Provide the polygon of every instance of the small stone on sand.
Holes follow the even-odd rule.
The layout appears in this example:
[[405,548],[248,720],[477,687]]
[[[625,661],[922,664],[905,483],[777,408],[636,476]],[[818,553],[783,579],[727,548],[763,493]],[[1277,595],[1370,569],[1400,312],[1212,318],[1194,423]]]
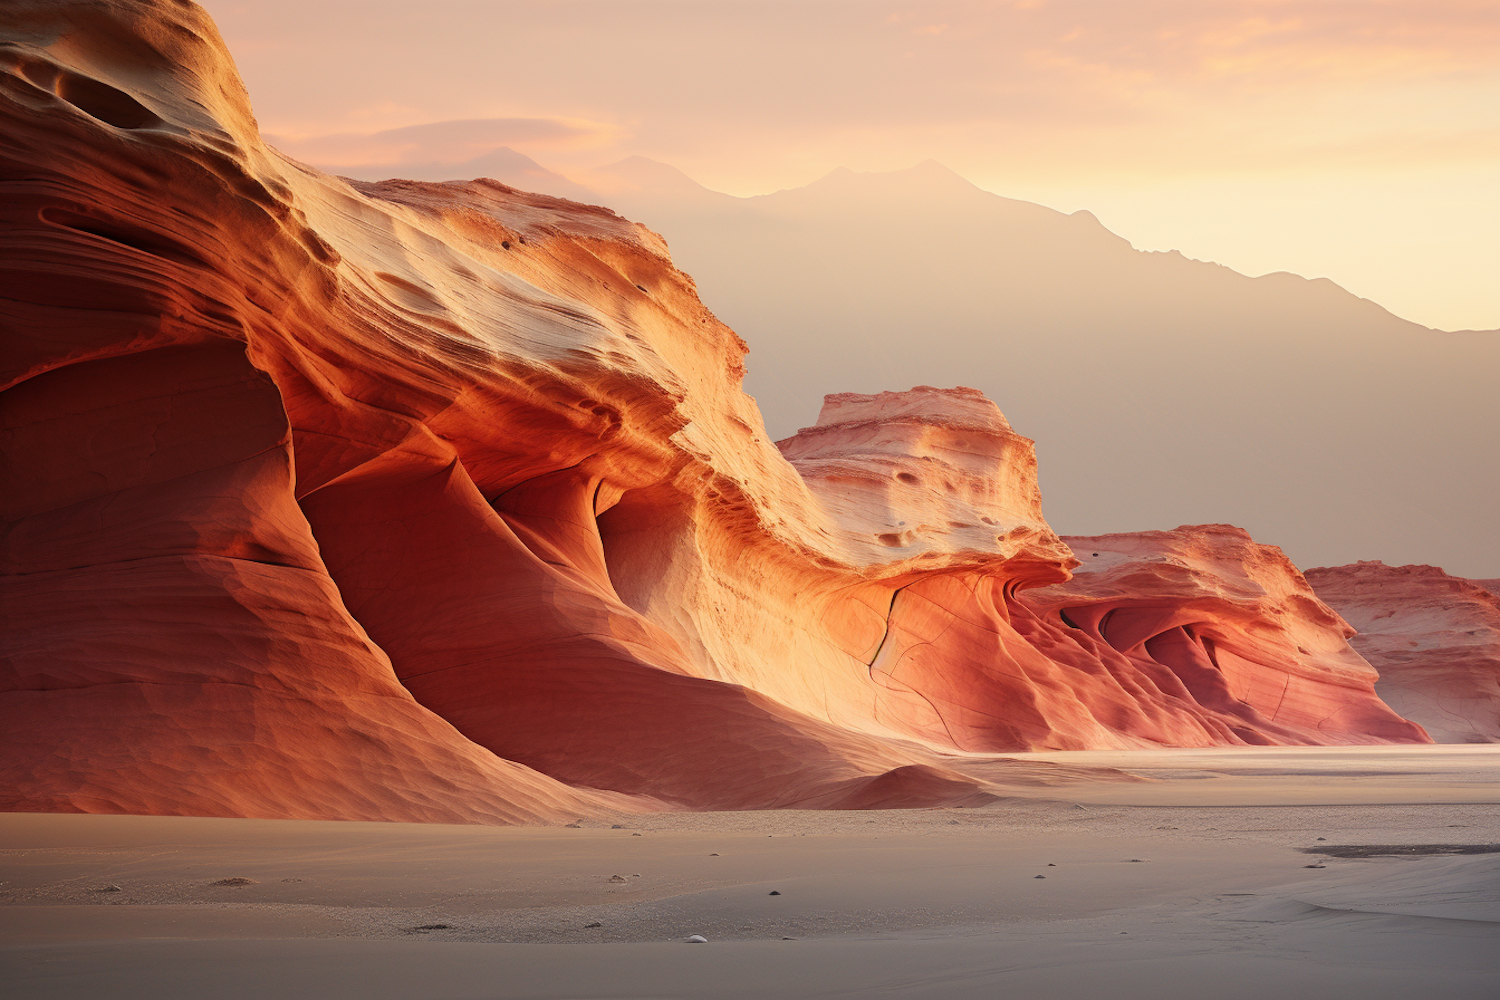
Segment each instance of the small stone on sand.
[[215,886],[243,886],[256,884],[256,880],[245,877],[229,877],[211,883]]
[[695,944],[700,943],[707,943],[707,938],[701,935],[694,934],[685,939],[686,943],[691,943]]

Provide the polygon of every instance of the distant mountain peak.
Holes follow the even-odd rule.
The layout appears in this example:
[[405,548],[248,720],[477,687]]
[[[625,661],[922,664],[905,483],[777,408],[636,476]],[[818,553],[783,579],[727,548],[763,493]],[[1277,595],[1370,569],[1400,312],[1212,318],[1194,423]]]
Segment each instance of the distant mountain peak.
[[632,195],[659,197],[688,198],[695,200],[729,198],[733,196],[709,189],[675,166],[637,154],[595,169],[582,176],[588,186],[609,196]]
[[969,188],[976,187],[972,183],[950,168],[933,159],[929,158],[910,167],[888,170],[856,171],[845,166],[838,166],[804,188],[810,189],[825,185],[852,183],[884,183],[910,180],[930,183],[934,181],[955,182]]

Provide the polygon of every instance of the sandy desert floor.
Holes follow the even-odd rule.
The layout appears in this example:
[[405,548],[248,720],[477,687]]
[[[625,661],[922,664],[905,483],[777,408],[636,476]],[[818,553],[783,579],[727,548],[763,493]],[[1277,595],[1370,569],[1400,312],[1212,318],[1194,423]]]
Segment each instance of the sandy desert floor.
[[[14,997],[419,998],[1063,998],[1484,998],[1500,998],[1500,746],[1037,753],[964,769],[1016,778],[1016,794],[985,808],[888,812],[686,813],[584,818],[576,828],[508,828],[180,818],[17,814],[0,816],[0,984]],[[1117,780],[1090,768],[1116,768],[1146,780]]]

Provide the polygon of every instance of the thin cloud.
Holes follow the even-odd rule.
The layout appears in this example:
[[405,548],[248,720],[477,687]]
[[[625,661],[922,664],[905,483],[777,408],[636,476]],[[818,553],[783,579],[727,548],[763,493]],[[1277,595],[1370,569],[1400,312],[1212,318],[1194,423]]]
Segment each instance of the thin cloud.
[[341,133],[307,136],[267,135],[268,141],[289,154],[313,164],[336,163],[342,165],[428,163],[463,163],[504,148],[519,146],[544,150],[573,150],[602,147],[618,140],[619,129],[598,123],[558,118],[492,118],[439,121],[364,133]]

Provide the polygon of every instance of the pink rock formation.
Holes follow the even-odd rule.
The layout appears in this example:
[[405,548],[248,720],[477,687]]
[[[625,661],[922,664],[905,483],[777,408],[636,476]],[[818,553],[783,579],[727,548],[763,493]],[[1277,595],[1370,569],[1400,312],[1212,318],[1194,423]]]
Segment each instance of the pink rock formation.
[[[1022,594],[1021,601],[1048,623],[1062,622],[1082,655],[1053,644],[1046,649],[1054,658],[1075,663],[1095,658],[1131,691],[1148,714],[1163,722],[1189,708],[1206,741],[1269,744],[1324,744],[1429,741],[1421,728],[1392,712],[1374,693],[1375,671],[1347,644],[1353,630],[1318,597],[1278,547],[1256,544],[1245,531],[1228,525],[1204,525],[1161,531],[1066,538],[1082,562],[1070,581]],[[1176,728],[1159,741],[1189,746],[1189,732]]]
[[[3,808],[478,822],[550,821],[598,808],[890,807],[985,801],[986,786],[952,769],[955,753],[1043,747],[1422,739],[1378,703],[1336,617],[1285,580],[1263,593],[1242,582],[1251,544],[1197,541],[1192,574],[1135,573],[1130,595],[1108,574],[1067,579],[1076,559],[1042,519],[1032,447],[973,389],[831,397],[817,426],[775,447],[740,384],[744,344],[704,308],[655,235],[608,212],[490,183],[351,183],[307,170],[263,145],[229,57],[200,9],[168,0],[12,0],[0,20],[0,304],[4,450],[9,463],[0,582],[5,648],[0,677],[0,804]],[[1167,565],[1146,543],[1121,541],[1147,563]]]
[[1447,743],[1500,742],[1500,588],[1494,580],[1471,581],[1450,576],[1437,567],[1420,565],[1388,566],[1376,560],[1349,565],[1308,570],[1306,576],[1319,594],[1359,631],[1350,642],[1380,673],[1377,690],[1390,707],[1423,726],[1436,741]]
[[4,12],[3,178],[6,443],[14,487],[6,493],[4,762],[8,808],[511,822],[572,815],[603,800],[562,784],[636,792],[694,805],[906,804],[973,799],[976,784],[920,765],[928,758],[825,723],[703,669],[678,640],[615,596],[597,519],[618,504],[617,523],[706,508],[717,513],[685,529],[720,536],[723,558],[734,559],[734,533],[779,516],[800,529],[823,518],[761,430],[752,402],[737,390],[744,345],[704,309],[655,236],[607,212],[492,185],[350,184],[303,169],[261,144],[242,88],[207,16],[188,3],[79,1],[9,3]]

